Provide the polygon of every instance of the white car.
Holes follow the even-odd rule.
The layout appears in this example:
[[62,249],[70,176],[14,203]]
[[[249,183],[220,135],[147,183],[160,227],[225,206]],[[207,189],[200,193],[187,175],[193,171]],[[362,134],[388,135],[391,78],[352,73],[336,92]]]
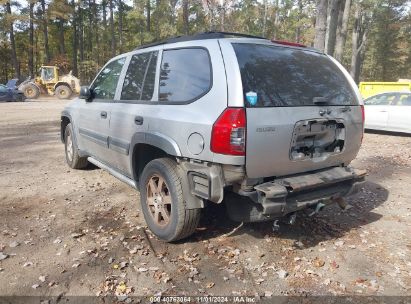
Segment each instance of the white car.
[[365,129],[381,130],[399,132],[411,133],[411,92],[386,92],[368,98],[364,100],[365,110]]

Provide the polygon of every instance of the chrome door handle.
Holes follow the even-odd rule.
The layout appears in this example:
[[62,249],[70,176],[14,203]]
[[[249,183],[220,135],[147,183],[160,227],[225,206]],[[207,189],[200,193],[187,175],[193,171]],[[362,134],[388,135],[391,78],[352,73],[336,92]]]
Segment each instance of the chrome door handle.
[[107,112],[106,111],[102,111],[100,114],[101,118],[106,119],[107,117]]

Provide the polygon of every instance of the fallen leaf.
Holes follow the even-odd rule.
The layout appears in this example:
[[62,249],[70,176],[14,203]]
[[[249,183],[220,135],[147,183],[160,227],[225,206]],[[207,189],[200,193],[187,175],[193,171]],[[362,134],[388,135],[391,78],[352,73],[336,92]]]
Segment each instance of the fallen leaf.
[[33,263],[31,262],[27,262],[23,264],[23,267],[28,267],[33,265]]
[[319,259],[318,257],[313,260],[313,265],[318,268],[323,267],[325,265],[325,261],[320,258]]
[[142,272],[147,272],[148,270],[148,269],[143,267],[139,267],[137,270],[137,271]]
[[41,286],[38,284],[33,284],[32,287],[34,289],[36,289]]
[[0,252],[0,261],[3,260],[4,260],[9,257],[8,255],[3,253],[4,252]]
[[58,244],[62,242],[62,240],[58,238],[53,241],[54,244]]
[[120,264],[120,268],[121,270],[125,268],[126,266],[127,268],[128,262],[121,262]]
[[339,265],[335,262],[337,261],[333,261],[330,263],[330,267],[333,269],[335,269],[339,268]]
[[280,269],[282,270],[277,271],[277,273],[279,277],[279,278],[284,279],[288,276],[288,272],[284,270]]
[[210,289],[210,288],[214,287],[215,283],[213,282],[209,282],[206,286],[206,288]]
[[20,243],[16,241],[12,241],[9,245],[9,247],[14,248],[20,245]]
[[82,264],[80,263],[76,263],[72,265],[72,268],[77,268]]
[[48,276],[39,276],[39,280],[42,282],[45,282],[47,277]]

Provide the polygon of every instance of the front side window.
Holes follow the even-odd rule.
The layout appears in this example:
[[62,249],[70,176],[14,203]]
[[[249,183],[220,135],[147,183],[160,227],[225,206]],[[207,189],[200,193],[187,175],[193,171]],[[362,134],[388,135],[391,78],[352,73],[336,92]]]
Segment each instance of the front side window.
[[370,98],[364,101],[365,105],[389,105],[393,102],[396,97],[396,95],[394,94],[381,94],[383,95],[378,95]]
[[125,57],[124,57],[117,60],[113,61],[106,65],[97,77],[94,82],[92,86],[93,98],[100,99],[114,99],[115,94],[119,77],[123,66],[125,61]]
[[3,93],[7,92],[7,87],[6,87],[2,85],[0,85],[0,92]]
[[184,102],[191,101],[203,95],[208,92],[211,86],[211,65],[208,53],[205,49],[199,48],[186,48],[182,49],[164,50],[161,65],[159,89],[159,100],[167,102]]
[[351,86],[342,71],[325,55],[302,49],[275,46],[259,44],[239,43],[232,43],[238,60],[246,103],[247,107],[280,107],[303,106],[313,106],[321,103],[329,105],[357,105],[358,101]]
[[158,52],[148,52],[150,53],[145,53],[133,55],[130,62],[126,75],[123,86],[121,97],[122,100],[151,100],[153,95],[157,58]]

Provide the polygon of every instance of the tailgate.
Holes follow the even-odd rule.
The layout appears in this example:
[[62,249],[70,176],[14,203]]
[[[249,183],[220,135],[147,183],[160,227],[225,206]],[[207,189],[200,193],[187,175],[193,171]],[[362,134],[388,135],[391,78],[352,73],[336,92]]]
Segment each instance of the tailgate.
[[362,134],[362,115],[360,106],[352,106],[348,112],[345,107],[332,107],[331,112],[324,117],[319,114],[323,107],[283,107],[261,108],[247,108],[247,131],[246,164],[247,176],[251,178],[274,176],[280,176],[310,171],[343,164],[347,164],[354,159],[360,147]]
[[239,66],[246,110],[247,129],[246,138],[246,170],[248,178],[256,178],[287,175],[316,170],[348,163],[354,159],[360,147],[363,130],[363,121],[362,110],[354,86],[347,73],[326,55],[310,49],[279,46],[274,44],[242,43],[232,43]]

